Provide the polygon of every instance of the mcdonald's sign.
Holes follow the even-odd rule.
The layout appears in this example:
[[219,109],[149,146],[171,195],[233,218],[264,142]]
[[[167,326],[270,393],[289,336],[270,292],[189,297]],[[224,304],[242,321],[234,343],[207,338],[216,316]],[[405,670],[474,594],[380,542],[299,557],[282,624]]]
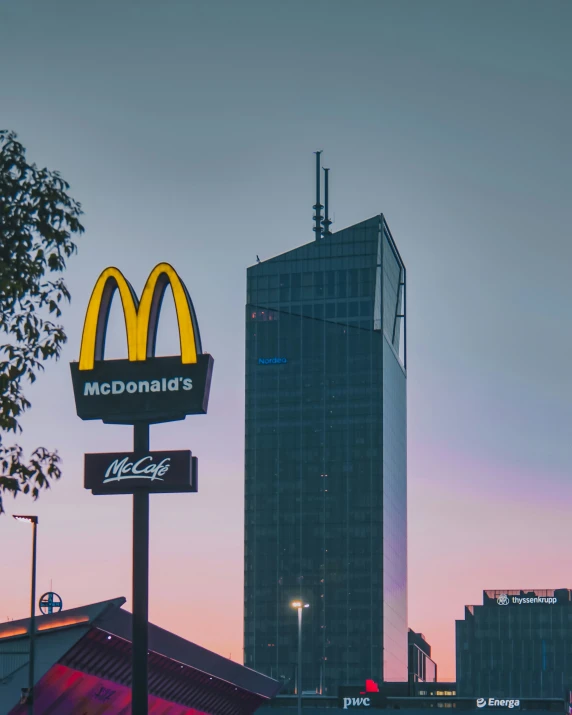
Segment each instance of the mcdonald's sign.
[[[132,286],[117,268],[111,267],[104,270],[98,278],[89,301],[83,329],[79,361],[70,364],[78,417],[85,420],[98,419],[111,424],[157,423],[184,419],[186,415],[207,413],[213,361],[211,356],[202,352],[199,328],[191,298],[184,284],[172,266],[162,262],[155,267],[149,276],[139,300]],[[159,316],[165,291],[169,284],[172,290],[176,311],[180,342],[180,356],[168,357],[155,357],[155,349]],[[126,326],[128,359],[104,360],[105,341],[111,302],[117,291],[121,300]]]

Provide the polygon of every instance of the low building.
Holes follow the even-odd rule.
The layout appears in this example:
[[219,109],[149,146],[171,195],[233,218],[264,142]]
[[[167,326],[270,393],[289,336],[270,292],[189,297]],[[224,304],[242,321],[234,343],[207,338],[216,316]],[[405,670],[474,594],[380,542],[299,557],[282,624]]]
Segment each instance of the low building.
[[[416,683],[413,695],[408,695],[408,683],[383,683],[378,686],[374,681],[369,680],[362,686],[340,686],[338,697],[324,696],[302,696],[302,706],[307,715],[350,715],[354,711],[364,711],[387,710],[407,710],[410,715],[420,715],[428,709],[443,708],[459,710],[476,715],[493,715],[498,711],[526,711],[527,715],[540,715],[548,712],[569,713],[564,698],[526,699],[465,698],[456,696],[456,684],[452,682]],[[257,715],[296,715],[296,697],[279,695],[258,711]]]
[[431,647],[422,633],[418,633],[409,628],[408,635],[408,671],[410,683],[425,682],[435,682],[437,679],[437,665],[431,658]]
[[[388,710],[407,710],[410,715],[421,715],[428,709],[441,708],[454,709],[468,714],[493,715],[500,710],[506,715],[515,711],[526,711],[527,715],[543,715],[549,712],[571,715],[564,698],[542,699],[487,699],[465,698],[442,694],[455,691],[455,683],[434,683],[435,689],[429,688],[426,695],[398,695],[393,683],[389,689],[381,685],[379,691],[370,692],[366,687],[340,688],[339,697],[323,696],[304,696],[301,701],[304,712],[308,715],[350,715],[355,711],[362,711],[361,715],[365,715],[365,711]],[[258,711],[256,715],[296,715],[296,697],[279,695]]]
[[[132,615],[122,608],[126,599],[120,598],[36,618],[35,659],[35,715],[124,715],[131,712],[131,643]],[[149,624],[149,673],[150,711],[155,715],[249,715],[276,695],[281,685],[273,680],[158,627]],[[0,624],[0,714],[27,715],[27,705],[19,704],[22,692],[28,685],[30,619]]]
[[510,700],[564,698],[572,682],[572,601],[570,589],[535,590],[488,590],[483,592],[483,604],[465,606],[465,619],[456,621],[456,663],[458,696],[470,698]]

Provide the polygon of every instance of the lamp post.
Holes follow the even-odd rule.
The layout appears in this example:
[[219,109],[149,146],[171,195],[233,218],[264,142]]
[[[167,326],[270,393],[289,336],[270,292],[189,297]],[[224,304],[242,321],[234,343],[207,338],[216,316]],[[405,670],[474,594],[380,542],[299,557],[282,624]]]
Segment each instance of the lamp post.
[[35,647],[35,610],[36,588],[36,562],[38,517],[27,515],[13,515],[13,518],[19,521],[27,521],[33,524],[32,574],[31,572],[31,601],[29,647],[28,692],[27,696],[28,714],[33,715],[34,711],[34,695],[33,697],[34,681]]
[[297,692],[297,711],[298,715],[301,715],[302,711],[302,613],[304,608],[308,608],[309,604],[298,601],[293,601],[290,607],[297,609],[298,613],[298,655]]

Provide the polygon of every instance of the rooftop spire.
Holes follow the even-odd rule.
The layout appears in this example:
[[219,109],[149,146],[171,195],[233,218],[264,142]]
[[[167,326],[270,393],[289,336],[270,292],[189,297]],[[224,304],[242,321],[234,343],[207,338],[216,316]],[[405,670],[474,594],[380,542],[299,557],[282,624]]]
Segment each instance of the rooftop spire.
[[332,235],[330,230],[330,226],[332,222],[329,217],[329,174],[330,168],[323,168],[324,174],[324,186],[325,216],[322,222],[323,228],[322,232],[322,236],[328,236]]
[[316,240],[320,239],[322,235],[322,229],[321,225],[322,221],[322,215],[321,210],[323,207],[320,202],[320,157],[322,150],[314,152],[316,156],[316,203],[313,207],[315,213],[313,217],[315,224],[314,231]]

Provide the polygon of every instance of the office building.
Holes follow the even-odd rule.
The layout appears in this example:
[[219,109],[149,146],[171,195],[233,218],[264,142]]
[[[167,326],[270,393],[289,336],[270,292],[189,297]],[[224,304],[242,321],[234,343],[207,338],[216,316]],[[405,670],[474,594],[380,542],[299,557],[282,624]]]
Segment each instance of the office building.
[[492,590],[483,592],[483,604],[466,606],[464,620],[456,621],[456,659],[458,695],[463,697],[490,698],[563,698],[572,683],[572,602],[570,589],[536,590]]
[[316,240],[250,267],[247,273],[246,337],[245,552],[245,665],[283,682],[283,693],[293,693],[297,686],[297,613],[289,605],[295,598],[304,600],[302,692],[336,695],[339,684],[363,684],[367,678],[407,682],[408,673],[407,585],[405,268],[383,214],[330,234],[328,218],[322,220],[319,194],[316,201]]

